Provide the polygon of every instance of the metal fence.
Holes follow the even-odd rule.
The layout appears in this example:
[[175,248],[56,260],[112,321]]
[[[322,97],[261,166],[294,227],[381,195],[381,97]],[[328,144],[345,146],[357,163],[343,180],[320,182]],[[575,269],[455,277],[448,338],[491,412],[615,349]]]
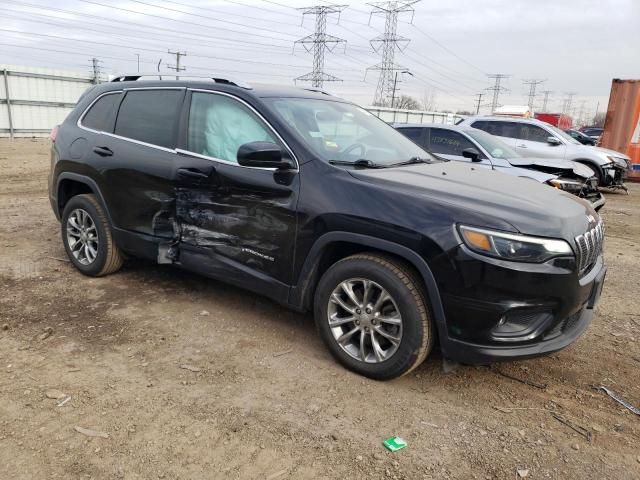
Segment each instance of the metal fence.
[[422,124],[427,123],[454,124],[465,117],[457,114],[414,110],[399,109],[384,107],[379,107],[369,106],[366,110],[388,123],[411,123]]
[[79,97],[93,82],[93,78],[86,76],[82,76],[75,72],[29,67],[17,67],[1,65],[0,70],[0,137],[20,137],[47,136],[55,125],[61,123],[75,105]]

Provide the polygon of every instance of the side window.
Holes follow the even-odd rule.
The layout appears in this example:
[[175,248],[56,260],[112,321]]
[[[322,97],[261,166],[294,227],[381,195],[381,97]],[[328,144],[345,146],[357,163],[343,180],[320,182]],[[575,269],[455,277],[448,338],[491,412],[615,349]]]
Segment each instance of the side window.
[[476,148],[473,144],[460,133],[448,130],[436,128],[432,128],[430,138],[430,151],[436,154],[441,154],[462,156],[462,151],[467,148]]
[[518,138],[524,140],[543,143],[547,143],[548,137],[552,135],[542,128],[534,125],[524,124],[524,123],[520,125],[520,134]]
[[425,147],[424,134],[424,128],[409,127],[407,128],[399,128],[398,130],[404,135],[415,143],[421,146]]
[[237,163],[237,153],[240,146],[248,142],[261,141],[279,143],[265,124],[248,108],[240,102],[224,95],[209,93],[193,92],[191,100],[188,131],[187,148],[190,151],[233,163]]
[[176,143],[178,118],[184,92],[183,90],[133,90],[128,91],[119,109],[115,129],[115,134],[128,138],[167,148],[174,148]]
[[498,121],[477,121],[472,124],[472,127],[482,130],[493,135],[511,138],[519,138],[519,124],[514,122]]
[[99,98],[91,107],[81,120],[81,125],[94,130],[112,133],[119,104],[122,98],[122,92],[116,92],[111,94],[107,94]]

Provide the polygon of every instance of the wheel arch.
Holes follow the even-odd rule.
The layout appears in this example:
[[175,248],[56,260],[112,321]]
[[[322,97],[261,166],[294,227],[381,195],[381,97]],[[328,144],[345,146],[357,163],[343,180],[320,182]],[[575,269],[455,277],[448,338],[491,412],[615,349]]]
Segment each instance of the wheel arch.
[[600,182],[604,179],[604,173],[601,165],[596,161],[592,159],[586,158],[577,158],[573,161],[587,166],[592,169],[597,176]]
[[438,332],[446,332],[444,310],[435,278],[426,261],[414,251],[402,245],[385,240],[365,235],[347,232],[331,232],[323,235],[317,239],[309,252],[298,277],[298,282],[291,290],[289,297],[289,306],[305,312],[311,308],[316,287],[320,278],[325,271],[338,260],[345,258],[356,253],[369,252],[377,252],[394,256],[409,263],[418,273],[422,278],[428,298],[432,315],[438,328]]
[[110,213],[108,207],[100,190],[96,182],[90,177],[84,175],[68,172],[59,175],[56,188],[56,213],[58,218],[61,218],[65,206],[72,197],[81,194],[95,194],[105,212],[109,223],[113,225]]

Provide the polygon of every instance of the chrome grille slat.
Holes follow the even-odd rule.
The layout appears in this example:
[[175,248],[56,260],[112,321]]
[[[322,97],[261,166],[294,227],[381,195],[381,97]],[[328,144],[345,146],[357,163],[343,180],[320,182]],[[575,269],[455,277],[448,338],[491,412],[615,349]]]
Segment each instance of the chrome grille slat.
[[576,261],[579,272],[583,273],[594,264],[601,253],[603,248],[604,238],[604,228],[601,220],[595,227],[581,235],[575,237],[576,249]]

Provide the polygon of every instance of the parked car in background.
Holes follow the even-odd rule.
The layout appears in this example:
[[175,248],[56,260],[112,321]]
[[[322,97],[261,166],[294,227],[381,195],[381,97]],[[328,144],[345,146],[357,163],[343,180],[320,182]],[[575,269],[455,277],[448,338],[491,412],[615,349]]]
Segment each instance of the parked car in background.
[[[72,265],[86,276],[100,276],[118,271],[127,254],[191,270],[247,289],[300,311],[313,312],[319,333],[332,355],[348,368],[374,379],[390,379],[410,372],[428,356],[437,339],[444,358],[466,363],[481,363],[553,353],[572,343],[590,326],[606,275],[603,253],[603,221],[588,203],[528,179],[513,178],[459,162],[442,162],[361,107],[325,93],[289,87],[253,87],[227,79],[141,81],[138,73],[91,87],[52,136],[49,194],[53,211],[60,221],[61,240]],[[243,328],[241,311],[233,321]],[[83,296],[78,288],[69,294]]]
[[395,128],[416,143],[439,158],[476,164],[483,167],[518,177],[529,178],[588,200],[597,211],[605,204],[604,196],[598,191],[596,178],[592,169],[580,163],[554,158],[525,158],[499,138],[474,128],[437,124],[395,124]]
[[533,119],[496,117],[497,116],[476,116],[463,119],[458,125],[476,128],[497,136],[525,157],[544,158],[557,158],[574,161],[587,165],[595,172],[599,186],[626,189],[624,182],[630,166],[630,159],[626,154],[602,148],[583,145],[561,130],[545,122]]
[[604,131],[604,129],[599,127],[583,127],[579,129],[581,132],[597,141],[598,140],[599,140],[602,135]]
[[583,133],[578,130],[572,129],[568,129],[564,131],[566,133],[579,142],[584,145],[593,146],[597,145],[597,140]]

